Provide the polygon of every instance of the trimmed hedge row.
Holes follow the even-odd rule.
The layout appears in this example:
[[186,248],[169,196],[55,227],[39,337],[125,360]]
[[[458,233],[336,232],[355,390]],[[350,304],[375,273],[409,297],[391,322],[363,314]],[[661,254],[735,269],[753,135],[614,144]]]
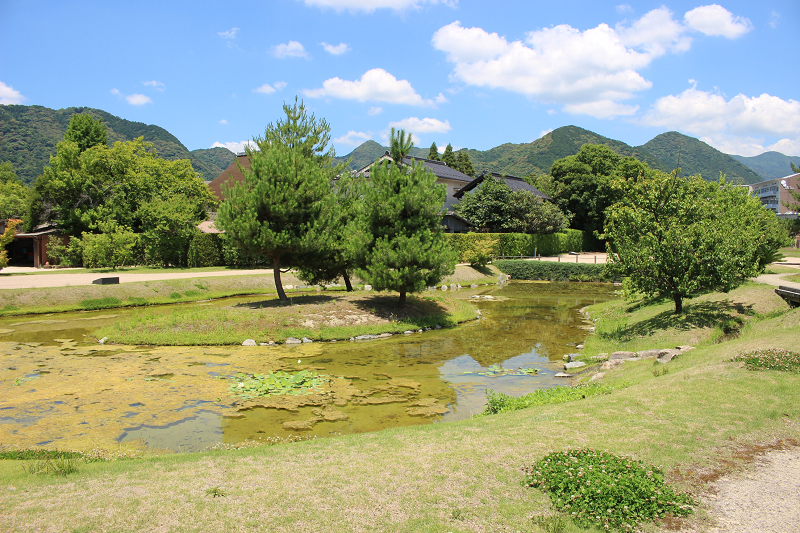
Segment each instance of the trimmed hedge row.
[[492,263],[504,274],[510,275],[512,279],[521,280],[581,281],[612,281],[612,277],[605,271],[605,265],[601,264],[573,263],[531,260],[497,260]]
[[451,245],[459,255],[459,262],[473,262],[473,257],[480,254],[487,245],[492,245],[492,256],[517,256],[556,255],[572,251],[584,251],[585,233],[578,230],[569,229],[562,232],[549,234],[489,233],[466,233],[446,234]]

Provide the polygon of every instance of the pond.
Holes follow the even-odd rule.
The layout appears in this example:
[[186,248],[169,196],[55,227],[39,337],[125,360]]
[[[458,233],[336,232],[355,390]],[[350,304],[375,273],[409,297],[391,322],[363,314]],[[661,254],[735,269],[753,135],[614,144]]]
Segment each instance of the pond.
[[[496,300],[479,300],[483,318],[457,327],[367,341],[304,344],[291,346],[159,347],[99,345],[91,334],[99,327],[138,310],[126,309],[0,318],[0,443],[26,448],[40,446],[73,450],[150,450],[197,451],[213,446],[368,432],[390,427],[426,424],[467,418],[483,410],[486,388],[517,396],[542,388],[568,385],[554,374],[561,371],[561,357],[585,339],[589,325],[577,311],[584,306],[613,298],[613,287],[609,284],[513,282],[504,286],[459,292],[459,296],[490,293]],[[307,395],[243,398],[237,393],[242,374],[296,373],[305,370],[326,378],[325,389]],[[264,297],[255,295],[179,306],[232,305]],[[162,306],[157,312],[169,313],[177,306]]]

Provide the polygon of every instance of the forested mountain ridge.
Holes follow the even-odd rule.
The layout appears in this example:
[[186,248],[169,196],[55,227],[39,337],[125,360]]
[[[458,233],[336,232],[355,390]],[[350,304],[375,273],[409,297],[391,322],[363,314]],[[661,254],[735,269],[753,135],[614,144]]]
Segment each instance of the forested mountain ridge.
[[756,156],[751,157],[735,155],[731,155],[731,157],[758,173],[762,177],[764,181],[774,179],[785,177],[794,173],[790,164],[800,165],[800,156],[791,157],[775,151],[769,151]]
[[55,154],[57,143],[62,140],[73,114],[86,112],[103,121],[107,125],[109,143],[131,140],[141,136],[147,141],[152,142],[159,155],[169,160],[188,159],[192,162],[193,168],[206,180],[214,179],[232,162],[236,155],[223,147],[190,151],[173,135],[164,128],[127,120],[98,109],[79,107],[73,107],[56,110],[41,106],[1,105],[0,110],[0,161],[11,161],[19,178],[29,184],[42,172],[42,168],[49,163],[49,157]]
[[[717,180],[723,173],[728,181],[740,181],[746,184],[757,183],[765,179],[752,169],[737,161],[733,156],[726,154],[695,138],[677,132],[671,131],[659,135],[649,141],[642,146],[668,166],[668,170],[673,170],[677,167],[681,167],[681,175],[686,176],[700,174],[705,180]],[[788,164],[787,168],[791,170]]]

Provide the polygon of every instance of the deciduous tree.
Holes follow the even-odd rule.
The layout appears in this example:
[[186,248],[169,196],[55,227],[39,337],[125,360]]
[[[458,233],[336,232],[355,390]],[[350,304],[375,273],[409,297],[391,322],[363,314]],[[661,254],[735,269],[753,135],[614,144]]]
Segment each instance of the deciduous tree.
[[12,163],[6,161],[0,164],[0,219],[10,218],[19,219],[23,218],[27,208],[28,194],[29,190],[17,176],[14,171]]
[[76,143],[80,152],[83,152],[92,147],[100,145],[105,146],[108,142],[107,130],[101,119],[94,119],[89,113],[72,114],[69,125],[65,134],[64,140]]
[[643,294],[662,296],[673,300],[676,314],[682,313],[684,299],[709,290],[728,291],[761,272],[786,240],[786,234],[773,212],[765,209],[741,187],[734,187],[722,179],[718,182],[706,182],[700,177],[681,178],[675,174],[653,173],[649,178],[630,182],[621,187],[622,200],[609,209],[605,230],[610,270],[627,277],[633,289]]

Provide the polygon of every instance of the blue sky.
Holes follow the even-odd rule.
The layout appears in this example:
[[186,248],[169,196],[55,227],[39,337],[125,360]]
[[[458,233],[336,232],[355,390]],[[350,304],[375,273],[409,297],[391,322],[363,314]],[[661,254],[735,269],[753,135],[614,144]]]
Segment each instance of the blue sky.
[[122,2],[3,0],[0,4],[0,104],[40,105],[53,108],[84,106],[102,109],[126,119],[162,126],[178,137],[189,149],[226,145],[235,151],[282,115],[281,103],[300,97],[317,117],[329,121],[337,153],[343,155],[368,138],[385,143],[390,126],[411,130],[418,144],[488,149],[501,144],[529,142],[560,126],[576,125],[637,146],[662,132],[676,130],[701,139],[728,153],[752,156],[770,150],[800,156],[800,38],[800,3],[795,0],[734,1],[715,4],[682,1],[629,3],[438,0],[279,0],[256,2]]

